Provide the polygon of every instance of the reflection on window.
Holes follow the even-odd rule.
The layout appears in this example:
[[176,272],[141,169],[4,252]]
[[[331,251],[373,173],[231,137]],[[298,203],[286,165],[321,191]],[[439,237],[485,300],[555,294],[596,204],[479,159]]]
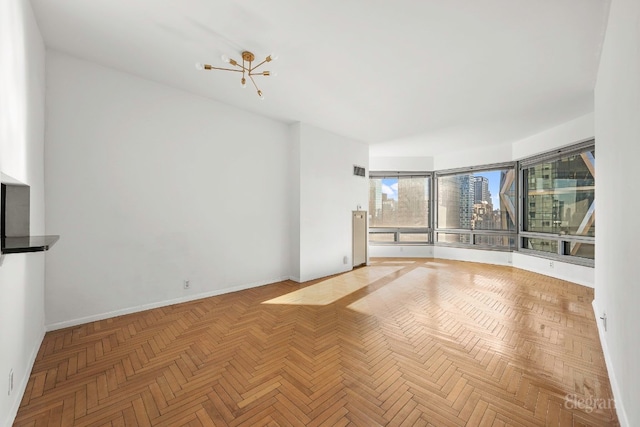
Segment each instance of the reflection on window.
[[523,238],[523,248],[554,254],[558,254],[558,241],[554,240],[549,240],[534,238]]
[[373,228],[378,227],[400,227],[404,228],[417,227],[429,228],[429,177],[401,177],[370,178],[369,211],[370,218],[369,226]]
[[565,247],[564,254],[573,256],[581,258],[591,259],[595,259],[595,244],[579,242],[565,242]]
[[590,149],[578,154],[558,158],[523,169],[523,178],[527,200],[524,230],[530,232],[585,236],[595,236],[595,149]]
[[429,235],[426,233],[400,233],[399,238],[400,242],[428,242],[429,240]]
[[437,243],[444,243],[457,244],[461,243],[466,244],[471,244],[471,236],[468,234],[446,233],[437,233]]
[[372,242],[382,242],[387,243],[396,241],[395,240],[395,233],[375,233],[371,232],[370,234],[369,232],[369,241]]
[[497,235],[475,235],[475,245],[506,249],[511,249],[515,248],[515,239],[513,236]]
[[515,231],[516,181],[514,168],[450,175],[439,177],[437,183],[438,219],[438,228],[443,229],[498,230]]

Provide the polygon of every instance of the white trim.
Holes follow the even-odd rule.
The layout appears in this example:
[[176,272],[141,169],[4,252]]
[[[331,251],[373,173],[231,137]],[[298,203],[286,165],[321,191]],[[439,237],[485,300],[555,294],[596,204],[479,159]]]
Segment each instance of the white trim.
[[301,281],[300,277],[289,276],[289,278],[288,279],[298,283],[301,283]]
[[630,427],[630,425],[623,403],[622,395],[616,378],[612,360],[609,352],[607,342],[605,338],[605,332],[602,326],[602,322],[598,321],[600,310],[599,311],[595,298],[592,303],[602,349],[607,369],[614,400],[615,400],[615,408],[621,427]]
[[[532,272],[567,281],[591,288],[594,288],[595,272],[593,267],[583,266],[575,264],[567,263],[553,259],[539,257],[530,255],[520,252],[513,252],[513,267]],[[553,262],[553,268],[551,265]]]
[[386,245],[382,244],[378,245],[369,243],[369,257],[376,258],[433,258],[434,254],[434,245],[410,245],[394,244]]
[[447,246],[436,246],[434,248],[434,258],[472,262],[483,264],[512,266],[512,252],[459,247]]
[[15,420],[27,386],[38,353],[46,333],[44,326],[41,331],[40,337],[33,349],[26,366],[25,372],[20,381],[19,387],[13,391],[14,401],[8,414],[8,416],[4,423],[5,427],[11,427]]
[[201,299],[224,294],[248,289],[288,280],[289,276],[265,280],[212,291],[202,293],[183,297],[136,306],[98,314],[76,319],[69,320],[45,325],[47,332],[92,322],[152,309]]
[[321,273],[315,273],[306,277],[301,277],[299,283],[302,283],[310,281],[324,278],[353,271],[353,266],[347,266],[340,270],[336,271],[329,270]]

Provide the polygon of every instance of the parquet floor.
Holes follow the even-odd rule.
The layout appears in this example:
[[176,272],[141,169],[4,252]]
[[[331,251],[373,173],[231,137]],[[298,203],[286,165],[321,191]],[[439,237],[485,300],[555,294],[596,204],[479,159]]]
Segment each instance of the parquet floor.
[[377,260],[353,272],[301,285],[290,281],[73,327],[46,334],[14,425],[18,426],[214,426],[578,426],[618,426],[592,307],[593,289],[512,268],[442,260]]

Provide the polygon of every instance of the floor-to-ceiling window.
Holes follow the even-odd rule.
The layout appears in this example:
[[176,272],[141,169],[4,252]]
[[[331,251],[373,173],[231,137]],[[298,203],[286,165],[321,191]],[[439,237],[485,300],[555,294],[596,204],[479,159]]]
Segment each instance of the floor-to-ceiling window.
[[589,265],[593,264],[595,249],[595,146],[593,140],[583,144],[521,161],[520,171],[523,195],[522,202],[522,218],[520,234],[520,246],[521,250]]
[[436,172],[436,200],[437,220],[435,231],[437,244],[472,246],[490,249],[511,250],[516,246],[517,201],[516,196],[517,186],[515,168],[515,164],[511,163],[458,170],[440,171]]
[[534,255],[593,267],[595,248],[595,144],[593,140],[522,160],[517,163],[505,163],[431,172],[370,172],[369,241],[372,245],[396,244],[428,244],[508,251],[517,250]]
[[396,173],[370,172],[369,218],[369,239],[371,243],[386,244],[400,243],[419,244],[431,243],[430,214],[430,174],[424,173]]

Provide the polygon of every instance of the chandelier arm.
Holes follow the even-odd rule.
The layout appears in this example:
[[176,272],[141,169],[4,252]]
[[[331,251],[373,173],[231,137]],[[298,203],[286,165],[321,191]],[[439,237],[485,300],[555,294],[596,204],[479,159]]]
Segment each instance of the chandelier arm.
[[254,70],[258,68],[267,62],[269,62],[266,59],[264,60],[257,65],[250,70]]
[[259,89],[253,78],[253,77],[250,73],[249,75],[250,79],[254,86],[257,91],[259,91]]
[[234,69],[224,68],[209,66],[205,66],[205,70],[211,70],[215,69],[216,70],[220,70],[236,72],[243,72],[243,70],[241,69]]
[[232,59],[230,60],[230,64],[239,68],[242,70],[249,72],[251,71],[251,69],[244,66],[245,61],[243,57],[243,61],[242,65],[236,61]]
[[239,68],[244,71],[249,72],[251,71],[251,69],[244,66],[244,65],[245,64],[241,65],[238,63],[234,64]]

